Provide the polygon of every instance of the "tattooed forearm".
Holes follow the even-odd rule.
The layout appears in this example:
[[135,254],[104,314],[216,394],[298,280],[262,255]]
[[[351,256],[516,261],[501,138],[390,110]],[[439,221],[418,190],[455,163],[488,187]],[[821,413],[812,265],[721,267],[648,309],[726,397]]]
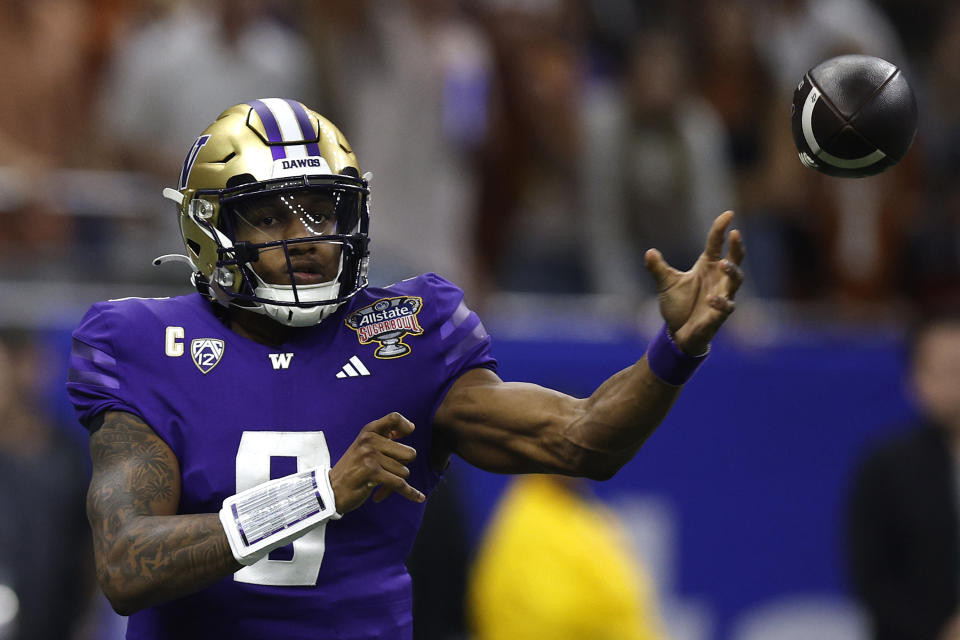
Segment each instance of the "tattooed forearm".
[[180,497],[179,465],[168,446],[143,422],[130,414],[109,412],[103,426],[92,435],[90,442],[94,471],[87,499],[88,515],[93,532],[98,577],[105,593],[119,612],[126,613],[195,591],[239,569],[216,514],[175,515]]
[[195,515],[142,517],[127,527],[109,566],[107,580],[116,593],[123,594],[123,601],[134,610],[191,593],[237,570],[241,566],[234,560],[216,513]]

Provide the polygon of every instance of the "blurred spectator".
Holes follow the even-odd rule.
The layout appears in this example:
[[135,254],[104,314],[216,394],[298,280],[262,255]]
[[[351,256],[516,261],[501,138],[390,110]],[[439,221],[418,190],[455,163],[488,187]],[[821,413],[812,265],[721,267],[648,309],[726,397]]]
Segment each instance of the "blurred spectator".
[[72,636],[91,598],[94,590],[92,552],[83,504],[88,475],[81,450],[53,424],[40,399],[49,364],[46,354],[27,332],[7,332],[0,336],[0,497],[0,510],[4,515],[4,523],[0,530],[0,581],[13,589],[17,599],[11,635],[3,635],[4,639],[61,640]]
[[736,176],[736,187],[740,206],[748,205],[753,201],[752,186],[762,158],[762,122],[771,108],[778,108],[782,113],[783,107],[776,99],[779,94],[773,90],[773,79],[758,50],[753,29],[755,15],[752,7],[743,0],[706,0],[699,3],[699,9],[694,16],[693,27],[687,38],[693,53],[688,63],[688,72],[695,82],[697,89],[717,112],[728,132],[728,155]]
[[310,23],[321,66],[322,91],[330,100],[331,109],[343,115],[341,126],[352,142],[362,169],[373,173],[371,228],[375,257],[371,263],[371,280],[381,285],[430,270],[461,283],[469,291],[474,272],[470,234],[477,195],[473,167],[475,153],[487,131],[490,58],[487,41],[474,24],[461,13],[455,0],[369,0],[344,8],[332,3],[314,3]]
[[580,225],[589,239],[593,289],[604,293],[638,296],[643,292],[652,292],[652,279],[643,271],[643,256],[647,248],[656,247],[678,268],[689,268],[702,251],[702,245],[688,233],[690,229],[708,227],[715,214],[736,207],[726,131],[716,111],[695,90],[690,77],[688,59],[681,36],[672,30],[638,34],[622,88],[597,89],[588,96],[586,135],[581,169],[585,180]]
[[602,78],[623,73],[628,50],[634,36],[640,28],[640,17],[642,13],[645,19],[649,19],[648,6],[641,8],[641,2],[634,0],[583,0],[584,33],[588,40],[591,74]]
[[931,47],[931,60],[926,77],[918,76],[920,127],[923,145],[914,152],[922,158],[928,183],[919,215],[911,226],[907,250],[909,258],[904,273],[903,286],[917,304],[923,307],[940,304],[947,298],[960,303],[960,172],[960,44],[960,7],[953,6],[945,15]]
[[778,89],[773,70],[762,52],[756,30],[759,13],[753,3],[743,0],[723,1],[707,0],[699,3],[689,38],[694,55],[690,66],[699,90],[719,114],[727,133],[726,155],[733,175],[739,226],[745,229],[750,246],[747,261],[751,292],[764,297],[791,298],[815,287],[808,282],[818,262],[812,246],[812,217],[808,212],[808,197],[803,188],[805,175],[798,172],[789,127],[789,93]]
[[871,0],[774,0],[753,5],[755,33],[762,53],[780,90],[792,90],[807,70],[824,59],[845,52],[862,52],[877,56],[901,65],[905,64],[903,51],[895,31],[885,16]]
[[848,515],[849,560],[854,590],[871,617],[874,640],[955,640],[960,637],[960,527],[957,522],[960,498],[960,315],[938,317],[924,324],[911,339],[909,359],[909,384],[920,413],[917,425],[876,447],[863,461],[854,479]]
[[907,225],[918,207],[919,171],[915,157],[908,156],[899,166],[880,176],[856,180],[833,179],[803,168],[796,156],[789,125],[789,107],[794,88],[807,70],[832,56],[866,52],[905,66],[897,35],[878,8],[865,0],[781,0],[755,6],[754,31],[773,83],[770,109],[763,121],[763,170],[755,175],[749,199],[746,232],[750,239],[752,272],[759,274],[757,285],[760,294],[780,297],[829,300],[840,310],[857,311],[861,302],[889,302],[898,295]]
[[884,11],[890,23],[896,30],[914,69],[921,69],[925,67],[931,54],[931,48],[936,40],[935,36],[944,20],[951,4],[942,0],[874,0],[877,6]]
[[248,0],[203,0],[196,2],[173,0],[158,7],[149,2],[141,5],[141,19],[119,44],[111,60],[101,107],[100,136],[113,144],[120,167],[160,173],[172,182],[168,167],[179,166],[195,134],[218,115],[224,104],[240,103],[258,96],[284,96],[311,102],[309,74],[313,64],[309,48],[303,38],[285,26],[271,14],[272,4]]
[[313,61],[305,40],[282,21],[281,3],[252,0],[142,0],[125,16],[117,43],[103,64],[105,72],[93,126],[104,163],[123,171],[139,173],[140,203],[123,216],[86,220],[79,240],[85,244],[86,255],[95,254],[112,266],[109,277],[114,280],[119,272],[139,281],[167,278],[182,283],[183,271],[177,267],[152,268],[149,259],[181,245],[177,227],[165,224],[157,211],[172,212],[158,197],[163,186],[175,186],[176,178],[170,167],[179,167],[194,137],[228,105],[261,96],[279,96],[312,100],[310,77]]
[[580,293],[588,290],[584,243],[584,217],[579,205],[577,175],[580,151],[580,93],[583,87],[583,46],[567,4],[559,0],[516,3],[488,1],[482,15],[493,46],[495,73],[492,90],[491,129],[482,153],[479,211],[475,219],[479,277],[486,278],[485,287],[529,292]]
[[354,134],[362,125],[356,112],[356,104],[369,78],[381,64],[385,55],[380,44],[381,40],[373,24],[375,16],[374,6],[377,0],[358,0],[354,2],[312,2],[308,0],[298,3],[304,15],[301,26],[314,55],[316,64],[313,70],[318,101],[328,118],[337,123],[353,140]]
[[588,487],[579,480],[556,476],[529,475],[514,480],[502,499],[481,544],[469,581],[469,614],[477,640],[585,640],[652,640],[665,638],[652,584],[630,552],[626,536],[613,513],[588,496]]
[[4,62],[4,73],[0,75],[0,152],[4,164],[33,170],[58,166],[75,166],[84,159],[79,142],[84,140],[91,110],[91,87],[97,87],[96,69],[103,43],[93,42],[89,35],[103,22],[99,12],[107,2],[96,0],[9,0],[0,4],[0,53]]
[[0,253],[4,266],[14,270],[29,256],[32,263],[64,254],[72,229],[72,220],[62,212],[62,205],[45,196],[44,181],[49,170],[61,166],[75,166],[83,160],[81,146],[89,120],[91,99],[90,88],[96,86],[93,43],[87,38],[96,13],[96,1],[10,0],[0,3],[0,57],[4,62],[4,70],[0,77],[0,202]]

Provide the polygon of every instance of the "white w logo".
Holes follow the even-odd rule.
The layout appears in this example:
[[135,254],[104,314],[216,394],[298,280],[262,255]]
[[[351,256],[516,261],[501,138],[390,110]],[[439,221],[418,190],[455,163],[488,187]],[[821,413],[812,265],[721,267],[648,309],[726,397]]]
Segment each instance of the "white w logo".
[[284,369],[288,369],[294,353],[270,353],[269,355],[272,365],[275,370]]

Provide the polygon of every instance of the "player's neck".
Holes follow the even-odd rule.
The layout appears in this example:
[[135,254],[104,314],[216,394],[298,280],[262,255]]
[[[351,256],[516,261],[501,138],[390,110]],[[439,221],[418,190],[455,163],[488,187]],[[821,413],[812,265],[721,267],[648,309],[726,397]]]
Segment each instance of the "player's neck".
[[237,334],[256,342],[269,346],[277,346],[288,341],[302,329],[281,324],[267,316],[243,309],[231,307],[225,321],[229,328]]

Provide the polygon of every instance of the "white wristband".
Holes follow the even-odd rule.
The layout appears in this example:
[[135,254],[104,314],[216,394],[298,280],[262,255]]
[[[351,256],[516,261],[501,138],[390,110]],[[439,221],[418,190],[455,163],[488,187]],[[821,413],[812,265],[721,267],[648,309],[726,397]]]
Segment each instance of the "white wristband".
[[323,522],[339,519],[328,468],[318,467],[260,484],[225,499],[219,517],[225,531],[234,556],[240,564],[249,565],[259,560],[275,549],[291,542]]

